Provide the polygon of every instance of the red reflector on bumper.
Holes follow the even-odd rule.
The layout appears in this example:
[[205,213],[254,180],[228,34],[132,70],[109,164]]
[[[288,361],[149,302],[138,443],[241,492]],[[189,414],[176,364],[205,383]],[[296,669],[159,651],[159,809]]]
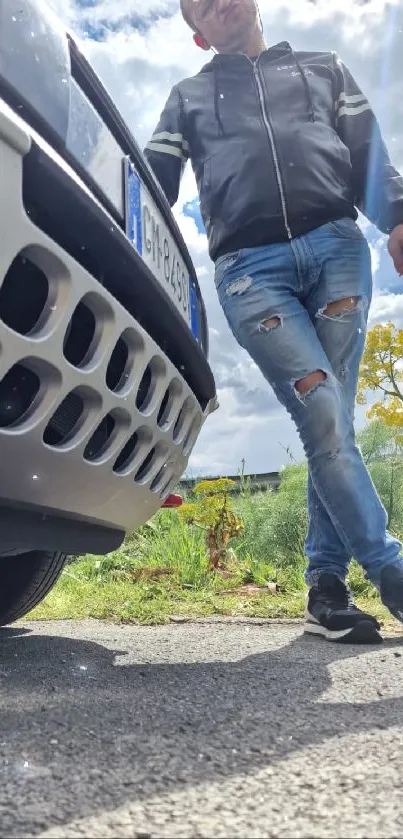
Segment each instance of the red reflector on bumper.
[[165,501],[162,505],[163,508],[172,508],[179,507],[183,504],[183,500],[181,496],[172,494],[167,497]]

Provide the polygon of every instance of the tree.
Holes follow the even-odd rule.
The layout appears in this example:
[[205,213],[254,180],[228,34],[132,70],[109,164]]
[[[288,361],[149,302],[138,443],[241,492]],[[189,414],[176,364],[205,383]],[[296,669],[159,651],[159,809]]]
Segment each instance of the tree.
[[365,350],[363,356],[361,366],[357,401],[361,404],[366,404],[368,390],[375,393],[380,391],[383,395],[381,399],[372,404],[367,413],[368,418],[382,419],[386,425],[396,428],[403,428],[403,330],[397,329],[393,323],[375,325],[368,333]]
[[398,456],[401,458],[403,454],[403,439],[402,435],[397,428],[386,424],[383,419],[376,419],[366,424],[357,434],[357,441],[359,445],[364,462],[367,466],[377,462],[390,460],[390,458]]
[[368,467],[377,490],[386,509],[388,517],[388,524],[400,538],[402,534],[403,460],[403,436],[400,429],[394,425],[388,425],[381,419],[377,419],[367,424],[358,434],[357,438],[364,461]]

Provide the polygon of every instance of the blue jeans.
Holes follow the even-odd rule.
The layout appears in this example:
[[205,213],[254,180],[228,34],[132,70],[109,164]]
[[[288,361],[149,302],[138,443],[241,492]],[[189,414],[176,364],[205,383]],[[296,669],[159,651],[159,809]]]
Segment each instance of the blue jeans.
[[[353,219],[345,218],[324,225],[290,242],[240,250],[219,258],[216,263],[215,280],[220,302],[230,327],[239,344],[249,353],[294,421],[303,444],[309,467],[308,498],[309,527],[306,542],[306,551],[309,561],[305,581],[311,586],[325,570],[345,579],[352,556],[357,559],[372,582],[379,586],[380,572],[385,566],[400,561],[401,544],[387,532],[387,517],[356,444],[353,421],[359,367],[364,347],[368,312],[372,291],[370,251],[365,238]],[[319,373],[320,381],[304,393],[300,383],[312,373]],[[326,313],[328,305],[345,300],[350,303],[350,308],[335,314]]]

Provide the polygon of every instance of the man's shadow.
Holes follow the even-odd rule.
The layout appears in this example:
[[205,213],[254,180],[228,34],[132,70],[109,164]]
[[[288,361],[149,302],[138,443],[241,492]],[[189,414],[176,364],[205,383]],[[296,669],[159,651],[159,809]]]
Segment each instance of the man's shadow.
[[[101,810],[114,810],[126,802],[178,788],[258,770],[304,748],[343,734],[388,728],[403,718],[403,698],[377,698],[365,702],[320,700],[333,684],[328,666],[354,658],[357,665],[361,656],[376,655],[384,668],[400,666],[403,638],[390,639],[381,647],[338,646],[300,636],[294,627],[283,627],[287,643],[282,647],[230,661],[211,661],[192,663],[125,663],[125,653],[85,640],[22,633],[18,628],[0,632],[0,771],[3,782],[0,786],[0,812],[3,806],[2,835],[19,836],[28,830],[32,836],[58,823],[87,817]],[[179,645],[187,626],[171,628]],[[14,795],[19,805],[10,815],[10,800]],[[204,648],[200,641],[199,658]],[[216,627],[208,627],[212,636]]]

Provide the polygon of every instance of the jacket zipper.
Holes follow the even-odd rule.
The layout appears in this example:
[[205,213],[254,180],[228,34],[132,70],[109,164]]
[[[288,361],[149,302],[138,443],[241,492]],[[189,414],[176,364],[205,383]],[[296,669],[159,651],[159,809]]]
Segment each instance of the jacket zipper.
[[272,127],[266,110],[264,98],[264,93],[258,68],[255,62],[253,68],[254,76],[256,81],[260,105],[264,123],[266,128],[271,148],[276,174],[281,203],[283,218],[287,234],[290,240],[292,239],[292,235],[288,219],[284,188],[278,158],[274,141],[274,137]]

